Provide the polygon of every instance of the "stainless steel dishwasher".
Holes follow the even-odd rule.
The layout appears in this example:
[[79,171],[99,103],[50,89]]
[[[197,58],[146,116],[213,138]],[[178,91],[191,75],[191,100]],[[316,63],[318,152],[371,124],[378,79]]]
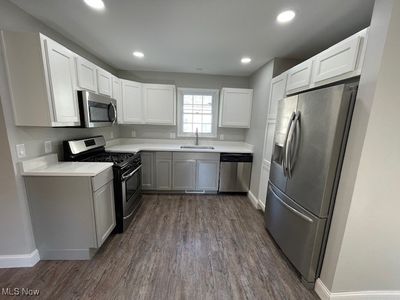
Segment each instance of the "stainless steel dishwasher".
[[249,192],[253,156],[252,154],[244,153],[221,153],[220,160],[220,173],[219,192]]

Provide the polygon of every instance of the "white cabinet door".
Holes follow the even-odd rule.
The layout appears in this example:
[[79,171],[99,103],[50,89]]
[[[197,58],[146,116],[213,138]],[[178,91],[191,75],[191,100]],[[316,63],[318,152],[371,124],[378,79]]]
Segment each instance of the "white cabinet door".
[[278,101],[284,98],[285,96],[286,89],[287,73],[284,73],[272,79],[271,84],[269,102],[268,115],[268,119],[274,119],[277,117]]
[[74,74],[75,70],[74,65],[74,54],[69,50],[63,46],[47,38],[45,42],[47,61],[47,65],[50,89],[51,96],[53,107],[53,111],[55,122],[60,123],[73,123],[79,126],[80,122],[79,109],[76,91],[75,89]]
[[252,106],[253,90],[249,89],[223,88],[221,92],[221,98],[219,118],[219,127],[250,128]]
[[154,179],[154,153],[152,152],[143,152],[142,154],[141,152],[142,170],[142,178],[141,176],[142,182],[142,189],[145,190],[152,190],[155,188]]
[[125,80],[121,80],[122,82],[122,119],[123,123],[130,124],[144,124],[144,114],[142,94],[142,84],[137,82]]
[[261,169],[259,187],[259,192],[258,199],[264,203],[265,203],[266,196],[267,192],[267,188],[269,177],[270,166],[274,148],[274,137],[276,125],[276,120],[270,118],[267,122],[265,133],[263,153],[262,165]]
[[96,65],[85,59],[81,57],[77,57],[76,60],[77,78],[78,86],[82,89],[88,90],[97,93],[97,74],[96,69],[97,69]]
[[260,177],[261,178],[260,182],[258,199],[260,200],[263,205],[262,209],[265,210],[265,205],[267,193],[268,183],[270,171],[270,164],[266,163],[263,162]]
[[271,160],[274,144],[274,137],[276,125],[276,120],[271,119],[267,121],[265,136],[264,145],[263,160],[269,163],[271,162]]
[[112,92],[112,84],[111,79],[112,75],[108,72],[102,69],[98,68],[97,69],[97,81],[98,93],[105,96],[110,96],[111,98]]
[[196,184],[195,180],[196,174],[196,160],[173,160],[173,189],[176,190],[195,190]]
[[314,77],[313,81],[316,82],[322,81],[328,79],[345,74],[346,73],[354,71],[356,68],[357,59],[359,55],[359,51],[361,38],[360,36],[354,36],[331,47],[317,55],[315,59],[315,66]]
[[149,84],[143,84],[143,94],[145,109],[145,121],[147,124],[176,125],[176,103],[175,86],[171,85]]
[[218,190],[219,176],[219,169],[220,165],[219,161],[203,160],[197,160],[196,173],[196,190],[216,191]]
[[309,87],[311,79],[311,75],[313,62],[312,59],[310,59],[294,67],[287,71],[287,93],[289,93],[301,90],[306,89]]
[[95,221],[96,227],[97,242],[97,246],[100,247],[107,238],[114,228],[116,224],[115,215],[114,196],[113,185],[113,181],[111,181],[103,186],[95,192],[93,196],[94,204]]
[[120,124],[124,123],[123,122],[123,118],[122,111],[123,113],[122,100],[122,87],[121,80],[118,78],[113,76],[112,79],[112,95],[111,97],[117,101],[117,122]]

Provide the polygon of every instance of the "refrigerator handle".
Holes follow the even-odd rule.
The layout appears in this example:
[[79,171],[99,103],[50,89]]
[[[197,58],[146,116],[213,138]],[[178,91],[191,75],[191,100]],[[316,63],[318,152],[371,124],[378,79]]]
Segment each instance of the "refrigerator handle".
[[291,122],[291,126],[290,126],[286,143],[285,153],[286,169],[287,177],[290,178],[291,178],[291,158],[293,150],[293,144],[292,146],[293,139],[293,135],[295,127],[297,112],[295,113],[293,113],[293,117]]
[[300,141],[301,136],[300,119],[300,111],[297,111],[295,117],[293,121],[293,129],[288,139],[289,148],[288,165],[288,177],[290,178],[292,177],[292,173],[297,157]]
[[291,131],[292,123],[295,117],[295,112],[292,112],[292,114],[290,118],[283,146],[283,158],[282,162],[283,172],[286,177],[288,176],[287,161],[288,163],[288,139],[290,131]]
[[279,201],[279,202],[292,212],[306,221],[310,223],[313,223],[313,220],[307,216],[297,210],[286,203],[275,193],[271,187],[272,186],[269,186],[269,190]]

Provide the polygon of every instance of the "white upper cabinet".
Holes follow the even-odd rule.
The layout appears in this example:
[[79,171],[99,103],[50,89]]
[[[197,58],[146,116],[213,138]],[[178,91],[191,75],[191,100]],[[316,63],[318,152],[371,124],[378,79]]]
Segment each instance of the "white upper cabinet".
[[55,122],[64,123],[79,123],[80,119],[79,112],[79,108],[77,100],[77,94],[74,87],[74,74],[75,70],[74,65],[74,54],[69,50],[63,46],[49,39],[44,39],[47,59],[48,75],[50,87],[51,98],[53,103],[53,109]]
[[97,86],[98,94],[99,94],[106,96],[110,96],[111,98],[112,92],[112,75],[108,72],[100,68],[97,68]]
[[89,61],[83,58],[78,56],[76,59],[77,79],[77,81],[79,88],[97,93],[97,66]]
[[275,119],[277,115],[278,103],[278,101],[284,98],[285,96],[286,88],[287,76],[287,72],[276,77],[271,80],[271,84],[269,101],[268,112],[268,119]]
[[50,127],[79,126],[80,122],[75,83],[75,73],[74,58],[75,54],[56,42],[39,33],[2,31],[3,52],[14,114],[14,118],[16,126],[33,126]]
[[114,76],[112,76],[111,84],[112,86],[112,90],[111,97],[117,101],[117,111],[118,117],[117,115],[118,123],[123,123],[123,118],[122,111],[123,113],[122,102],[122,84],[121,79],[118,78]]
[[246,128],[250,128],[252,106],[253,90],[251,89],[225,88],[221,90],[220,104],[219,119],[219,127]]
[[144,114],[144,109],[142,93],[142,83],[126,80],[121,80],[122,84],[122,123],[127,124],[141,124],[145,123]]
[[143,84],[143,95],[145,110],[145,121],[147,124],[176,125],[176,94],[174,85],[148,84]]
[[362,64],[365,52],[368,29],[365,29],[320,53],[314,57],[315,62],[314,67],[312,84],[315,86],[321,85],[360,75],[361,73]]
[[311,80],[311,75],[313,62],[312,59],[310,59],[294,67],[287,71],[287,87],[286,89],[288,93],[294,92],[300,88],[304,89],[309,87]]

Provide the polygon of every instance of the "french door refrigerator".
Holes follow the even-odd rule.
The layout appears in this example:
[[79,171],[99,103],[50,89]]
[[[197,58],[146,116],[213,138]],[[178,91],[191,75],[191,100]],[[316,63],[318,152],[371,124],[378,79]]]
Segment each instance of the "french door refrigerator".
[[358,85],[356,81],[311,91],[288,97],[279,102],[276,127],[265,211],[265,225],[270,234],[286,256],[300,273],[305,285],[312,286],[320,272],[341,169],[349,129]]

